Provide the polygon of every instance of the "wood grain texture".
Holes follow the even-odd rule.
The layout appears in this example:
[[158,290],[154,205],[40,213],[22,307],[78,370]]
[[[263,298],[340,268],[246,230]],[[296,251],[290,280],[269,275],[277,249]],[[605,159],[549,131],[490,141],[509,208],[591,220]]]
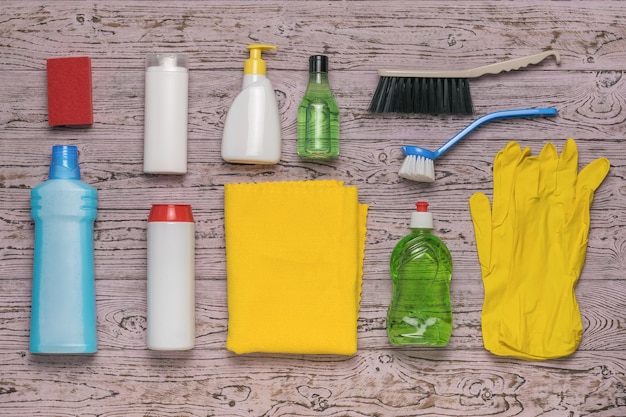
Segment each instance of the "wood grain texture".
[[[387,416],[626,416],[626,106],[626,3],[615,1],[458,1],[454,2],[356,1],[73,1],[38,2],[10,0],[0,6],[0,413],[4,416]],[[230,182],[332,179],[358,186],[360,201],[370,205],[360,316],[358,322],[359,351],[353,357],[257,354],[237,356],[225,349],[227,320],[223,185]],[[483,290],[467,199],[477,190],[491,195],[492,163],[495,153],[513,139],[537,152],[550,140],[561,150],[568,136],[578,141],[581,167],[599,156],[609,157],[612,170],[594,197],[586,263],[576,290],[585,328],[579,349],[568,358],[532,363],[493,355],[483,349],[480,324]],[[99,190],[99,209],[95,233],[99,352],[90,357],[30,355],[28,349],[34,225],[29,214],[29,190],[47,178],[50,147],[60,142],[79,146],[83,179]],[[559,117],[495,122],[476,131],[435,163],[436,182],[425,185],[400,179],[397,172],[403,159],[401,145],[412,144],[435,149],[469,123],[469,117],[371,114],[366,109],[378,82],[377,68],[469,68],[550,49],[561,52],[560,66],[551,59],[523,70],[471,80],[476,115],[506,108],[556,106]],[[393,246],[407,231],[408,218],[416,199],[427,199],[436,218],[435,229],[452,251],[455,266],[451,292],[455,323],[449,346],[442,349],[392,348],[386,339],[385,317],[391,294],[388,261]],[[146,349],[146,220],[152,202],[192,203],[196,222],[197,348],[188,352],[153,352]],[[190,56],[189,174],[175,177],[142,174],[144,55],[165,50]],[[227,110],[239,89],[246,44],[255,42],[274,43],[280,49],[265,56],[279,103],[284,144],[282,161],[276,166],[240,166],[222,162],[219,147]],[[325,52],[330,58],[330,82],[341,110],[341,157],[331,162],[306,162],[296,156],[296,110],[306,86],[308,55]],[[48,128],[45,63],[49,57],[90,55],[93,68],[94,125],[87,129]]]

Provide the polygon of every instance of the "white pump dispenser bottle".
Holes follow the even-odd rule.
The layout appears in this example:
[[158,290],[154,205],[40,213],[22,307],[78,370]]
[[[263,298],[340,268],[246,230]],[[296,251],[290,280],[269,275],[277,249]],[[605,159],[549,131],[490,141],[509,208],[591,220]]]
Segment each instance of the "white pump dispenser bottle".
[[223,160],[233,163],[250,164],[277,164],[281,159],[282,145],[279,110],[274,90],[270,81],[266,76],[266,63],[261,57],[261,51],[276,49],[276,45],[252,44],[246,47],[250,52],[250,57],[244,62],[244,73],[242,90],[235,99],[228,112],[224,128],[221,152]]

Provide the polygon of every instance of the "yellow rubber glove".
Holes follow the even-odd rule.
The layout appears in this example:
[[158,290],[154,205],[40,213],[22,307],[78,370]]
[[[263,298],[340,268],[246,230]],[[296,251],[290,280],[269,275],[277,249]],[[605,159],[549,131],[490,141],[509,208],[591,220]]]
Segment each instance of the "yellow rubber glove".
[[520,164],[531,153],[529,148],[522,150],[517,143],[511,142],[496,155],[493,166],[493,210],[486,195],[482,193],[475,193],[470,199],[470,206],[474,227],[478,254],[484,286],[484,298],[481,319],[481,323],[484,347],[489,351],[497,355],[506,356],[519,356],[516,351],[500,344],[500,328],[501,308],[506,302],[503,296],[506,290],[509,279],[514,246],[513,185],[515,183]]
[[610,163],[604,158],[596,159],[578,174],[578,154],[575,142],[569,138],[560,157],[553,144],[547,144],[538,157],[531,157],[528,149],[522,151],[517,144],[510,143],[494,160],[494,194],[492,211],[486,196],[479,194],[472,196],[470,203],[485,286],[485,302],[483,308],[483,335],[486,348],[496,354],[538,360],[564,356],[573,352],[578,345],[582,331],[582,325],[574,288],[584,264],[589,226],[589,210],[594,192],[608,173]]

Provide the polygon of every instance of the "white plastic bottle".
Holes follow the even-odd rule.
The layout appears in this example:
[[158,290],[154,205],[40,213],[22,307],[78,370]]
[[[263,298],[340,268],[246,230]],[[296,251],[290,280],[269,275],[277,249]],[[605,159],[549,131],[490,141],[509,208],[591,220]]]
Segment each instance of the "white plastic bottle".
[[147,229],[147,340],[148,348],[154,350],[188,350],[193,348],[195,343],[195,257],[194,253],[195,241],[195,226],[190,205],[156,204],[151,207]]
[[143,169],[145,173],[166,174],[185,174],[187,170],[187,139],[188,117],[188,60],[186,56],[173,54],[155,54],[147,56],[145,79],[144,151],[144,164]]
[[242,90],[235,99],[228,112],[224,127],[221,153],[224,160],[231,163],[254,164],[275,164],[279,162],[281,157],[282,147],[279,109],[274,90],[271,83],[266,76],[266,63],[261,57],[261,52],[265,50],[276,49],[275,45],[251,44],[246,47],[250,52],[250,57],[244,62],[244,73]]

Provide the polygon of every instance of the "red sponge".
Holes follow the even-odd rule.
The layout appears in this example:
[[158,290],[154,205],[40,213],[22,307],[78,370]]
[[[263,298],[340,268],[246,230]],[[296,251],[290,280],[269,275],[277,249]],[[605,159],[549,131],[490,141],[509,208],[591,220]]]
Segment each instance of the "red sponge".
[[91,125],[93,121],[92,97],[91,62],[89,57],[68,57],[47,59],[48,101],[48,121],[50,126],[77,125]]

